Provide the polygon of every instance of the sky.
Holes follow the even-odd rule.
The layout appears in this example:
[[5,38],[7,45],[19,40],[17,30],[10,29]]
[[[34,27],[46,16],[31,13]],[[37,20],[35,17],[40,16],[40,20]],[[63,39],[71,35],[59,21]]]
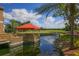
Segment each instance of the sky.
[[40,27],[52,29],[50,28],[64,28],[65,27],[63,18],[61,17],[57,17],[55,18],[51,16],[51,15],[47,17],[47,20],[45,16],[46,15],[41,14],[35,15],[39,12],[34,12],[35,9],[38,8],[44,4],[42,3],[3,3],[5,4],[1,3],[3,4],[0,3],[0,7],[3,7],[4,9],[4,24],[6,24],[10,23],[10,20],[14,19],[23,23],[24,22],[30,21],[31,23]]

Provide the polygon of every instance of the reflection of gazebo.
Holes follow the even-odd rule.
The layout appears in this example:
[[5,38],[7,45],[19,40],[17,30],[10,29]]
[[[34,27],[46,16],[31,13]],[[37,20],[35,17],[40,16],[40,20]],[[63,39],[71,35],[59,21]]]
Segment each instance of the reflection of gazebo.
[[41,28],[37,26],[32,24],[24,24],[24,25],[16,27],[17,30],[27,30],[31,29],[32,30],[37,30]]

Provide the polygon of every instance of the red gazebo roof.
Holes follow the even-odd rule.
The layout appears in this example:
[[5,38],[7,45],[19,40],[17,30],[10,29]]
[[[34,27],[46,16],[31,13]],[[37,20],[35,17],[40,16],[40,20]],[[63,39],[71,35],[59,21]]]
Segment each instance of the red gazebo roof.
[[24,24],[24,25],[16,27],[16,29],[21,30],[33,29],[36,30],[41,28],[37,26],[32,24]]

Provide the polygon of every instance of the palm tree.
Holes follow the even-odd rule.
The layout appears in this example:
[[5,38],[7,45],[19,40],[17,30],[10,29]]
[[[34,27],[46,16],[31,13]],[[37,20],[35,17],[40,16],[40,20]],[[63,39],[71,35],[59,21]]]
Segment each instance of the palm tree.
[[12,19],[11,22],[10,26],[11,25],[12,32],[15,33],[16,31],[16,27],[21,25],[22,24],[14,19]]
[[15,33],[16,31],[16,27],[21,25],[21,23],[13,19],[10,21],[10,24],[6,24],[5,28],[5,32],[10,33]]
[[50,3],[48,4],[44,4],[38,8],[34,10],[38,12],[38,14],[45,14],[46,16],[46,17],[50,15],[48,14],[52,14],[53,17],[61,16],[64,17],[64,20],[67,20],[70,28],[70,37],[71,35],[70,40],[70,45],[71,43],[70,49],[73,49],[74,47],[74,42],[73,44],[74,40],[74,33],[75,23],[74,23],[76,19],[77,19],[79,15],[79,10],[78,12],[79,8],[78,10],[78,4],[71,3],[69,4],[64,4],[60,3],[58,4],[52,3],[54,4]]

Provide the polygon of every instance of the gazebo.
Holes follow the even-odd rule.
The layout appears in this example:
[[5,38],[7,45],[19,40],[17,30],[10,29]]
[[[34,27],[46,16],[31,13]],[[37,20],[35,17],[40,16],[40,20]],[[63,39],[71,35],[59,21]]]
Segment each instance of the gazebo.
[[32,24],[25,24],[17,27],[15,28],[18,30],[39,30],[41,28],[37,26]]
[[[34,43],[33,45],[35,46],[33,47],[37,46],[37,45],[39,41],[40,34],[39,33],[35,33],[31,31],[34,31],[39,30],[40,30],[40,27],[29,23],[30,24],[25,24],[17,27],[15,28],[19,31],[17,32],[23,31],[22,36],[23,34],[23,41],[26,42],[30,41]],[[29,34],[26,33],[27,31],[28,33]],[[32,33],[29,33],[31,32],[32,32]],[[24,32],[25,32],[25,33],[24,34]],[[28,39],[28,40],[27,41],[27,39]]]
[[[41,28],[38,26],[29,23],[29,24],[26,24],[19,26],[15,28],[18,30],[19,33],[20,31],[24,33],[21,33],[22,36],[23,36],[23,41],[25,43],[29,42],[29,43],[34,43],[32,45],[33,46],[33,49],[31,51],[34,51],[33,53],[34,53],[37,46],[40,44],[38,42],[39,42],[39,37],[40,37],[40,34],[39,33],[35,33],[31,31],[36,31],[36,30],[39,30]],[[26,32],[28,32],[27,34]],[[24,49],[26,49],[25,47]],[[30,33],[31,32],[31,33]]]

